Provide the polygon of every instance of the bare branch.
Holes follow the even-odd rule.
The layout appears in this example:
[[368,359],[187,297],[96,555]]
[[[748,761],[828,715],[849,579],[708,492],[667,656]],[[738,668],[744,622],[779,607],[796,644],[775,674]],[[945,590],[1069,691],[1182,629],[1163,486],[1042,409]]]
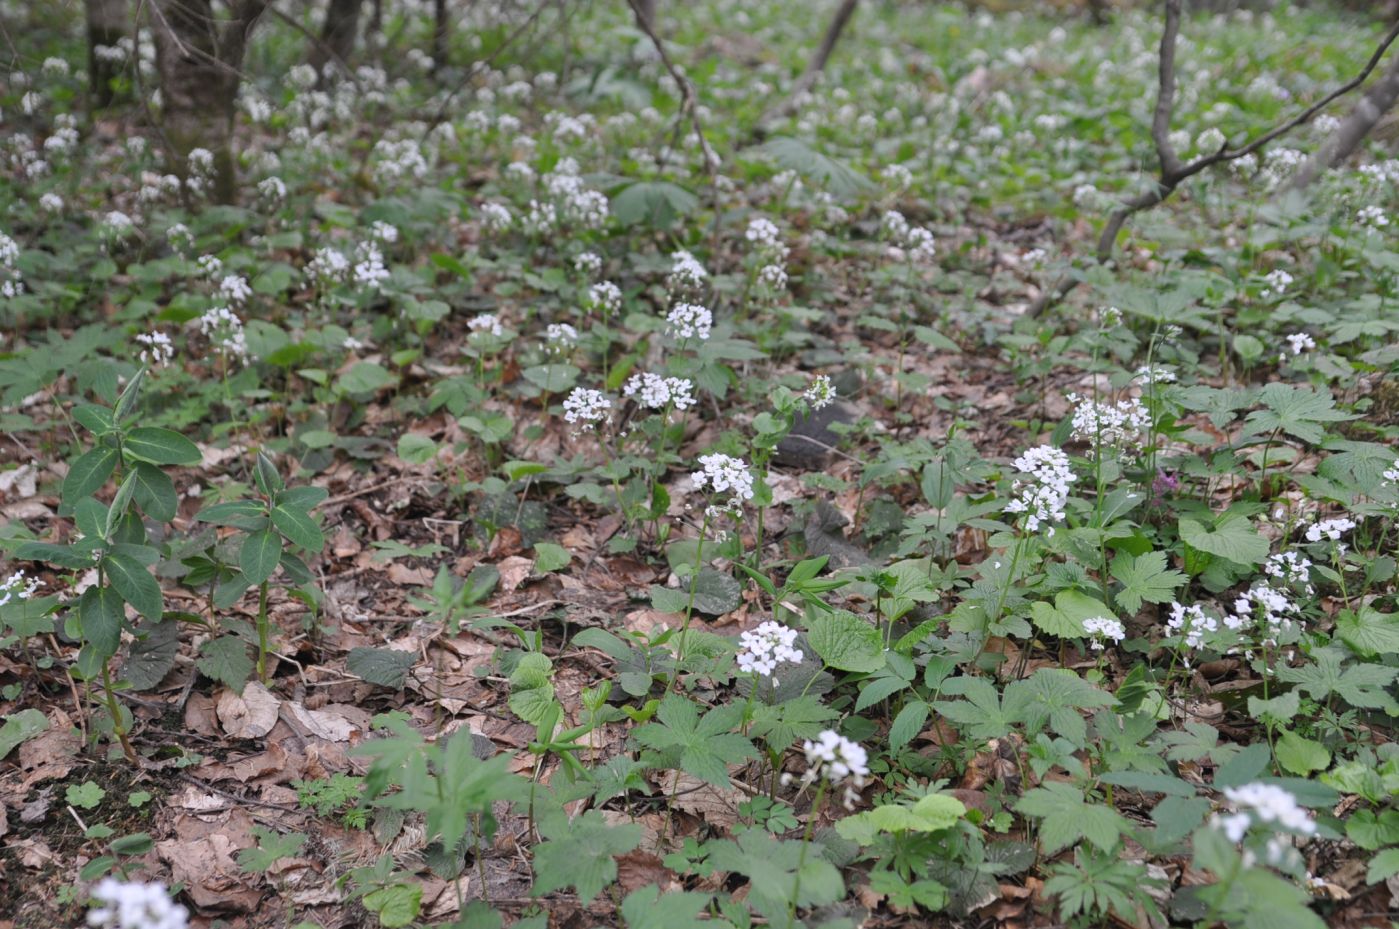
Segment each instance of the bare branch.
[[682,120],[688,114],[694,130],[702,153],[706,173],[713,175],[721,161],[708,142],[698,113],[696,92],[692,83],[675,66],[648,18],[642,10],[641,0],[627,0],[635,16],[638,25],[647,36],[656,50],[664,67],[678,86],[682,96],[678,118]]
[[786,98],[761,116],[756,127],[760,133],[779,119],[795,110],[802,95],[810,89],[824,70],[835,46],[858,5],[858,0],[843,0],[833,17],[823,37],[822,42],[802,75],[795,83]]
[[1175,57],[1182,7],[1182,0],[1166,0],[1165,26],[1160,44],[1158,73],[1159,89],[1152,125],[1152,137],[1158,154],[1162,177],[1168,177],[1180,171],[1180,161],[1169,138],[1175,93]]

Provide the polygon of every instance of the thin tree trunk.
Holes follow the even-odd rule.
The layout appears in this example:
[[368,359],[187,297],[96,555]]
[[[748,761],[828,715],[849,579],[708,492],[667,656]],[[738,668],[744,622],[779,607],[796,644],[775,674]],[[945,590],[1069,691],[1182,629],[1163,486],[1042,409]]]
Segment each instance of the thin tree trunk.
[[644,17],[647,24],[652,28],[656,27],[657,7],[657,0],[639,0],[635,10],[635,15],[639,18]]
[[447,0],[434,0],[434,29],[432,39],[432,74],[437,75],[448,65],[450,38],[450,24],[447,7]]
[[86,0],[85,7],[88,38],[88,72],[93,105],[98,108],[109,106],[113,100],[112,80],[119,75],[124,63],[100,57],[96,52],[99,47],[116,47],[119,41],[128,33],[130,26],[127,0]]
[[1352,156],[1379,121],[1399,101],[1399,57],[1396,57],[1384,74],[1357,103],[1341,125],[1289,181],[1289,188],[1297,190],[1304,189],[1325,173],[1327,169],[1339,166]]
[[758,130],[761,134],[772,123],[795,110],[801,97],[811,88],[825,68],[840,37],[854,13],[859,0],[842,0],[833,17],[817,51],[785,100],[765,113],[758,121]]
[[236,196],[236,175],[231,143],[236,97],[241,81],[241,70],[249,36],[268,0],[240,0],[230,5],[231,19],[220,19],[213,16],[210,0],[153,0],[152,17],[156,35],[157,63],[162,95],[162,130],[182,171],[188,171],[188,154],[195,148],[207,148],[214,156],[213,196],[218,202],[233,203]]
[[329,0],[319,42],[312,42],[308,54],[308,62],[316,68],[318,76],[323,76],[326,65],[333,61],[344,67],[354,52],[363,0]]

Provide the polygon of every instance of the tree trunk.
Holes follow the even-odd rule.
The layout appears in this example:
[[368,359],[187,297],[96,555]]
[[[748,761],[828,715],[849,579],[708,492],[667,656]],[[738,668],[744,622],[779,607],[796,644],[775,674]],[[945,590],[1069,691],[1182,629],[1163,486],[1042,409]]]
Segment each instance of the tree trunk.
[[1355,152],[1374,127],[1399,99],[1399,56],[1396,56],[1384,74],[1357,103],[1341,125],[1291,179],[1288,186],[1296,191],[1306,188],[1329,169],[1341,165]]
[[218,202],[233,203],[236,197],[236,176],[231,142],[236,99],[247,40],[268,0],[243,0],[230,4],[231,19],[215,19],[209,0],[154,0],[152,19],[156,34],[157,63],[162,95],[162,130],[182,173],[188,173],[188,155],[194,148],[205,148],[214,155],[214,197]]
[[657,0],[640,0],[636,8],[636,15],[639,17],[644,16],[647,22],[653,29],[656,25],[657,7]]
[[97,47],[115,47],[128,32],[130,27],[127,0],[85,0],[88,40],[88,63],[89,85],[94,107],[101,108],[111,105],[113,99],[112,80],[119,75],[124,66],[122,62],[102,58],[97,53]]
[[450,24],[447,7],[447,0],[434,0],[434,29],[432,39],[432,72],[435,76],[447,66],[449,57]]
[[833,17],[819,47],[804,72],[794,85],[786,99],[762,115],[756,127],[759,134],[763,134],[772,123],[795,110],[802,95],[811,88],[824,69],[840,37],[856,9],[859,0],[842,0]]
[[329,0],[319,42],[311,43],[307,61],[315,67],[319,78],[323,77],[326,64],[333,61],[345,67],[354,52],[363,0]]

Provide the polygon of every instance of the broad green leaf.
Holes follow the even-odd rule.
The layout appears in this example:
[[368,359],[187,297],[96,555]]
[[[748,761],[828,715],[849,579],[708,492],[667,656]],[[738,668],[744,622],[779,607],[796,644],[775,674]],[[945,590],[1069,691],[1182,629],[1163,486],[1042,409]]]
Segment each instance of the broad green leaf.
[[417,654],[409,651],[378,647],[356,647],[350,651],[346,659],[346,667],[349,672],[370,683],[394,689],[403,688],[407,673],[416,661]]
[[1177,589],[1188,580],[1186,574],[1167,568],[1167,556],[1165,552],[1153,551],[1136,557],[1121,551],[1114,559],[1111,566],[1111,575],[1123,585],[1123,589],[1115,594],[1114,598],[1121,607],[1131,613],[1136,613],[1145,601],[1157,604],[1172,602]]
[[387,929],[402,929],[413,924],[419,916],[423,891],[422,885],[414,883],[396,883],[371,891],[362,898],[361,902],[364,908],[375,915],[380,925]]
[[178,494],[171,478],[156,466],[143,462],[136,462],[128,478],[133,484],[135,501],[146,515],[160,522],[168,522],[174,519],[178,512]]
[[202,647],[196,663],[199,670],[208,677],[224,684],[240,694],[254,670],[254,664],[248,653],[248,646],[236,636],[228,635],[206,642]]
[[123,444],[123,452],[129,455],[157,465],[172,465],[191,466],[198,465],[202,460],[202,453],[194,443],[182,435],[172,430],[156,427],[137,427],[126,434]]
[[103,487],[111,476],[119,459],[119,454],[116,449],[104,446],[89,450],[72,463],[64,479],[61,492],[63,500],[70,503],[95,493]]
[[1321,743],[1299,736],[1295,732],[1287,731],[1276,741],[1275,751],[1278,762],[1286,771],[1299,776],[1306,776],[1315,771],[1324,771],[1330,764],[1331,754]]
[[324,535],[313,517],[307,511],[284,504],[278,504],[271,510],[271,519],[274,526],[284,536],[297,546],[312,556],[321,554],[325,544]]
[[710,901],[710,894],[679,891],[662,893],[659,887],[650,885],[630,893],[623,901],[621,911],[627,929],[713,929],[717,924],[712,920],[698,918]]
[[241,546],[239,559],[242,572],[252,585],[260,585],[269,579],[276,570],[282,554],[282,538],[276,531],[265,529],[248,535]]
[[1344,642],[1362,656],[1371,657],[1385,656],[1399,653],[1399,615],[1382,613],[1369,606],[1363,605],[1355,610],[1341,610],[1336,619],[1336,632]]
[[1267,538],[1254,530],[1246,518],[1235,517],[1223,519],[1215,528],[1208,528],[1195,520],[1183,519],[1179,521],[1179,531],[1181,539],[1193,548],[1247,566],[1259,564],[1268,556],[1270,546]]
[[105,556],[101,563],[112,585],[120,596],[143,616],[158,623],[163,613],[163,597],[158,583],[147,568],[129,555],[114,552]]
[[49,728],[49,722],[44,713],[37,709],[29,708],[5,717],[5,723],[0,728],[0,760],[4,759],[13,749],[23,742]]
[[566,567],[572,562],[572,556],[566,548],[557,544],[545,542],[539,542],[534,545],[535,558],[534,571],[539,574],[549,573]]
[[678,219],[690,214],[699,204],[695,195],[673,183],[662,181],[639,181],[629,185],[611,199],[612,214],[626,227],[644,223],[655,229],[668,229]]
[[78,616],[83,638],[101,658],[109,658],[115,654],[120,644],[120,634],[125,615],[123,598],[113,587],[95,586],[85,591],[79,601]]
[[1126,820],[1111,807],[1105,804],[1085,801],[1080,789],[1065,782],[1048,782],[1025,794],[1015,806],[1017,812],[1040,819],[1039,840],[1045,855],[1053,855],[1085,839],[1103,851],[1111,851],[1129,826]]
[[137,691],[148,690],[156,685],[174,666],[179,647],[179,623],[174,620],[164,620],[154,624],[143,624],[140,637],[131,644],[121,670],[122,679]]
[[398,383],[398,378],[379,364],[371,362],[359,362],[354,365],[337,380],[336,387],[341,393],[352,394],[368,394],[375,393]]
[[536,878],[533,890],[536,895],[569,886],[575,887],[582,903],[587,904],[617,878],[616,856],[632,851],[639,845],[642,837],[642,827],[634,822],[610,826],[598,810],[589,810],[570,821],[563,814],[541,819],[540,830],[547,840],[534,847],[534,863]]
[[433,459],[437,453],[439,447],[430,437],[412,432],[407,432],[400,436],[397,445],[397,456],[408,463],[418,465],[425,464]]
[[883,639],[877,628],[868,621],[848,611],[837,610],[813,615],[808,620],[808,642],[828,667],[848,672],[867,673],[878,670],[886,664]]

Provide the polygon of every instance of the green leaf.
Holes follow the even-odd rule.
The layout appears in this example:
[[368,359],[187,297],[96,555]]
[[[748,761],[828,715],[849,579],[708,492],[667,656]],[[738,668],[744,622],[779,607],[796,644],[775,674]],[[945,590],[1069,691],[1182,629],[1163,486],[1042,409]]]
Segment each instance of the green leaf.
[[283,544],[281,535],[269,528],[247,535],[240,550],[240,566],[244,575],[252,585],[259,585],[268,580],[276,570],[281,557]]
[[1324,441],[1325,431],[1321,424],[1349,420],[1355,417],[1335,409],[1335,403],[1330,394],[1277,382],[1264,386],[1258,396],[1267,408],[1252,412],[1246,417],[1241,439],[1264,436],[1280,431],[1306,442],[1315,444]]
[[1378,657],[1399,653],[1399,615],[1382,613],[1369,606],[1363,605],[1356,610],[1341,610],[1336,619],[1336,631],[1343,641],[1360,655],[1367,657]]
[[1306,776],[1315,771],[1324,771],[1330,764],[1331,754],[1321,743],[1299,736],[1295,732],[1287,731],[1276,742],[1275,751],[1278,762],[1284,769],[1295,775]]
[[658,721],[638,727],[632,734],[638,743],[660,753],[665,761],[673,760],[688,774],[725,789],[729,786],[728,766],[756,756],[752,743],[745,737],[733,731],[741,721],[743,706],[736,704],[727,704],[711,709],[701,719],[697,706],[690,700],[677,694],[669,694],[661,702],[656,717]]
[[127,658],[121,667],[122,679],[136,691],[148,690],[158,684],[174,666],[179,647],[179,622],[172,620],[166,620],[149,626],[143,625],[140,637],[130,645]]
[[572,555],[567,549],[557,544],[545,542],[539,542],[534,545],[535,558],[534,571],[539,574],[543,574],[559,570],[568,566],[572,560]]
[[86,781],[81,784],[68,786],[65,793],[65,799],[68,804],[87,810],[95,809],[106,796],[106,791],[97,784],[91,781]]
[[1080,638],[1085,635],[1084,622],[1088,619],[1097,617],[1116,618],[1115,613],[1099,600],[1075,590],[1064,590],[1056,595],[1054,608],[1043,602],[1032,603],[1031,618],[1035,626],[1043,632],[1065,638]]
[[120,422],[128,417],[133,412],[147,369],[143,366],[136,373],[128,383],[118,398],[113,411],[113,422]]
[[532,892],[537,895],[569,886],[575,887],[582,904],[587,904],[617,878],[616,856],[632,851],[641,843],[642,829],[639,824],[629,823],[610,826],[598,810],[589,810],[571,821],[563,814],[542,818],[539,829],[546,840],[534,848],[535,883]]
[[371,362],[359,362],[354,365],[337,380],[336,386],[339,392],[346,394],[371,394],[397,384],[398,378],[379,364]]
[[426,464],[434,458],[438,450],[438,446],[430,437],[412,432],[407,432],[400,436],[397,445],[397,456],[409,464],[419,465]]
[[72,463],[62,485],[61,495],[63,500],[70,503],[95,493],[103,487],[111,476],[119,459],[119,454],[116,449],[103,446],[88,451]]
[[1210,530],[1200,523],[1190,519],[1180,519],[1179,532],[1181,539],[1193,548],[1249,567],[1261,563],[1268,555],[1270,546],[1267,538],[1254,530],[1246,517],[1226,517]]
[[271,510],[271,519],[274,526],[281,534],[310,555],[319,555],[325,546],[324,536],[315,519],[305,510],[279,503]]
[[872,188],[871,182],[843,162],[820,153],[804,142],[793,138],[779,137],[765,143],[757,149],[773,158],[780,166],[794,171],[838,197],[854,197]]
[[848,672],[865,673],[877,671],[885,665],[886,659],[883,640],[877,628],[868,621],[848,611],[837,610],[812,616],[808,623],[808,641],[812,648],[829,667]]
[[703,567],[695,580],[694,606],[696,610],[711,615],[720,615],[736,609],[742,602],[740,585],[731,575],[708,567]]
[[688,590],[679,590],[651,584],[650,590],[652,607],[659,612],[680,614],[686,611],[690,601]]
[[78,616],[83,638],[93,649],[100,658],[109,658],[115,654],[120,644],[120,634],[125,615],[123,599],[117,591],[107,586],[94,586],[85,591],[79,601]]
[[349,652],[346,661],[346,667],[349,672],[370,683],[394,689],[403,688],[407,673],[412,667],[417,657],[416,653],[404,650],[372,647],[356,647]]
[[1271,760],[1271,751],[1266,742],[1259,742],[1244,748],[1217,769],[1213,781],[1214,789],[1222,789],[1228,787],[1240,787],[1253,781],[1266,770]]
[[1026,793],[1015,805],[1016,812],[1040,819],[1039,839],[1044,855],[1052,855],[1085,839],[1103,851],[1111,851],[1129,826],[1126,820],[1107,804],[1086,802],[1079,788],[1065,782],[1048,782]]
[[611,199],[612,214],[626,227],[644,223],[655,229],[666,229],[673,225],[676,220],[692,213],[698,205],[698,197],[683,188],[667,181],[639,181],[629,185]]
[[512,711],[523,720],[537,726],[545,719],[555,706],[553,679],[554,666],[547,656],[537,652],[531,652],[523,655],[510,676],[511,691],[508,703]]
[[274,831],[261,826],[253,825],[251,831],[257,845],[242,850],[236,855],[241,871],[245,873],[268,871],[279,859],[293,857],[308,839],[308,835],[300,833],[279,834]]
[[172,479],[156,466],[143,462],[135,462],[128,480],[134,481],[134,497],[143,512],[151,518],[161,522],[168,522],[174,519],[178,512],[178,495]]
[[1399,668],[1386,667],[1377,663],[1353,663],[1342,670],[1343,652],[1335,647],[1313,651],[1311,663],[1297,667],[1280,666],[1276,672],[1279,680],[1297,685],[1299,689],[1319,702],[1326,701],[1332,693],[1338,695],[1355,707],[1367,709],[1381,709],[1393,715],[1399,715],[1399,706],[1389,690],[1399,673]]
[[1399,873],[1399,848],[1390,848],[1382,851],[1371,859],[1366,871],[1366,883],[1372,885],[1388,879]]
[[710,894],[676,891],[664,893],[656,885],[649,885],[629,894],[623,901],[621,911],[626,929],[713,929],[717,925],[715,921],[699,918],[699,914],[705,909],[710,899]]
[[[710,869],[737,872],[748,878],[748,898],[773,925],[786,925],[788,904],[795,894],[797,907],[819,906],[835,902],[845,895],[845,887],[840,872],[813,847],[803,848],[803,842],[778,840],[762,830],[754,829],[745,832],[734,841],[726,840],[708,843]],[[801,876],[798,890],[797,873]]]
[[133,471],[124,479],[118,489],[106,514],[102,538],[110,540],[113,536],[114,530],[125,516],[135,493],[135,483],[136,477]]
[[370,892],[361,899],[362,905],[377,917],[380,924],[385,929],[401,929],[410,925],[417,919],[420,912],[423,889],[420,884],[396,883]]
[[211,505],[204,508],[195,516],[197,520],[215,525],[224,525],[244,530],[257,531],[265,528],[267,523],[267,511],[264,505],[254,500],[237,500]]
[[248,647],[239,637],[228,635],[207,642],[202,646],[200,656],[195,663],[199,670],[208,677],[224,684],[241,694],[244,686],[252,675],[255,666],[248,654]]
[[202,463],[202,453],[194,443],[182,435],[172,430],[156,427],[137,427],[126,434],[121,447],[125,454],[159,465],[170,465],[193,466]]
[[891,751],[897,751],[905,746],[921,731],[929,716],[930,706],[925,700],[915,699],[906,703],[897,715],[890,726],[889,737]]
[[5,717],[5,723],[0,728],[0,760],[4,759],[16,746],[49,728],[49,722],[44,713],[37,709],[29,708]]
[[1114,598],[1121,607],[1131,613],[1137,613],[1144,601],[1157,604],[1171,602],[1177,589],[1189,579],[1183,572],[1168,569],[1166,552],[1152,551],[1136,557],[1121,551],[1114,559],[1111,566],[1111,575],[1123,585],[1123,589],[1115,594]]
[[146,567],[129,555],[118,553],[111,553],[104,557],[101,563],[112,585],[124,600],[148,619],[159,622],[163,614],[163,597],[158,583]]

